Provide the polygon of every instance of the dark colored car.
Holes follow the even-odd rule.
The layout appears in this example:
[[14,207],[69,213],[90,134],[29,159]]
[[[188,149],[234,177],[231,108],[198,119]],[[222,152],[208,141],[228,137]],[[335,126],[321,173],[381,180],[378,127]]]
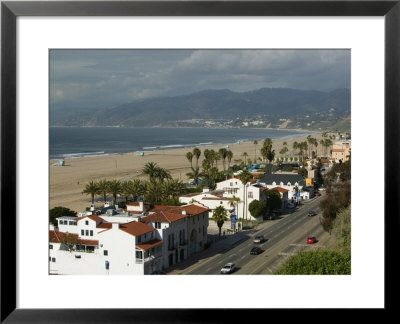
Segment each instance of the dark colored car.
[[261,253],[262,253],[262,249],[259,247],[253,247],[250,252],[251,255],[257,255]]
[[308,216],[312,217],[310,216],[316,216],[316,212],[313,211],[310,211],[308,212]]
[[312,244],[316,242],[316,238],[314,236],[310,236],[308,237],[307,238],[307,244]]

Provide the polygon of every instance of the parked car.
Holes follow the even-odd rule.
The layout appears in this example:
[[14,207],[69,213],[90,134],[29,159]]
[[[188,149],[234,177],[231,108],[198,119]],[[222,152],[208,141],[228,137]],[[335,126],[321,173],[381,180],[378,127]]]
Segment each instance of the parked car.
[[223,274],[228,274],[233,272],[235,268],[235,264],[233,263],[228,263],[221,269],[220,273]]
[[312,211],[309,211],[308,213],[309,214],[307,215],[311,217],[316,215],[316,212]]
[[261,253],[262,253],[262,249],[259,247],[253,247],[250,252],[251,255],[257,255]]
[[321,196],[321,193],[317,192],[316,191],[315,196]]
[[259,235],[255,236],[255,237],[253,241],[253,243],[261,243],[265,241],[263,240],[265,240],[263,235]]
[[295,206],[293,203],[288,203],[287,206],[288,209],[292,209],[296,207]]
[[307,238],[307,244],[312,244],[316,242],[316,238],[314,236],[310,236],[308,237]]

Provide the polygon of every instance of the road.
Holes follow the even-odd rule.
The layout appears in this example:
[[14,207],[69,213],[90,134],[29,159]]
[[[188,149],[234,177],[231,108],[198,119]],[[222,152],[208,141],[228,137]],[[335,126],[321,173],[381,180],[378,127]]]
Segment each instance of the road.
[[[319,206],[322,197],[317,197],[302,205],[295,210],[279,219],[273,220],[271,225],[266,228],[260,229],[235,246],[222,252],[202,263],[198,266],[182,272],[182,274],[219,274],[221,269],[226,263],[231,262],[235,263],[236,267],[233,275],[247,274],[273,274],[287,258],[301,250],[306,250],[324,248],[331,241],[328,234],[324,232],[319,222],[320,211]],[[250,255],[250,249],[255,246],[260,246],[264,252],[258,255]],[[263,234],[266,241],[260,244],[254,244],[253,241],[254,236]],[[307,244],[306,241],[307,236],[315,236],[317,240],[316,244]],[[309,210],[314,210],[318,214],[310,218],[307,214]]]

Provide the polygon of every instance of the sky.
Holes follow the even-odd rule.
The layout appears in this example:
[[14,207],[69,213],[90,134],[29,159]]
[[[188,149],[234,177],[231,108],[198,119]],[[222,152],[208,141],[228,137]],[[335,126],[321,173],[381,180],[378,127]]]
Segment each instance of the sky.
[[182,50],[50,50],[50,109],[73,107],[77,108],[100,109],[151,97],[183,95],[209,89],[227,89],[238,92],[242,92],[266,88],[291,88],[305,90],[331,91],[338,88],[350,88],[350,50]]

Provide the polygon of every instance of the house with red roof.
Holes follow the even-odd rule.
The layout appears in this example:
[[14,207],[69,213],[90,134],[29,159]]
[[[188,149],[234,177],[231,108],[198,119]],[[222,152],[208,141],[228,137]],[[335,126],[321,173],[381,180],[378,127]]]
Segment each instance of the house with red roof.
[[65,216],[58,218],[58,228],[49,231],[49,262],[50,274],[137,274],[141,275],[161,271],[163,264],[163,242],[157,234],[156,229],[144,223],[126,217],[122,223],[120,219],[114,222],[108,221],[97,215],[89,215],[80,217]]

